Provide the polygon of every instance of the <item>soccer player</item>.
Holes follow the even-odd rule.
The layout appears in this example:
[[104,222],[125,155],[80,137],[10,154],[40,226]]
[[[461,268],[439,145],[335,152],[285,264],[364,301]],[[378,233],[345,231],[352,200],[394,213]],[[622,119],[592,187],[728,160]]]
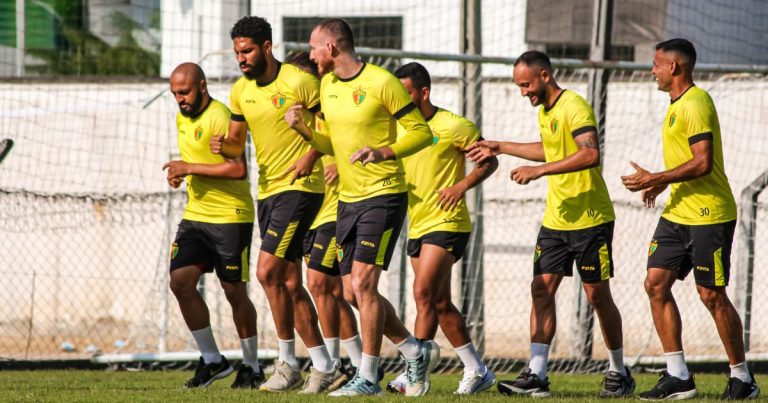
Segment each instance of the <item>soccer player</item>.
[[[479,164],[465,177],[465,148],[479,139],[480,135],[474,124],[462,117],[431,104],[431,78],[425,67],[414,62],[399,67],[394,73],[401,81],[415,104],[425,117],[433,134],[433,145],[403,159],[408,187],[409,238],[407,248],[415,274],[413,290],[417,311],[414,334],[418,339],[433,340],[439,325],[464,365],[464,376],[454,394],[474,394],[490,388],[495,382],[495,374],[487,368],[471,342],[464,319],[451,300],[451,272],[453,264],[462,257],[470,236],[472,225],[464,197],[466,191],[476,186],[496,170],[498,162],[494,156]],[[408,374],[403,373],[387,385],[387,390],[403,393]]]
[[[341,389],[330,394],[336,396],[372,395],[382,393],[377,372],[383,333],[396,344],[408,367],[409,380],[406,395],[424,395],[429,389],[429,373],[439,356],[437,345],[432,342],[421,342],[411,335],[397,317],[391,304],[379,294],[377,286],[381,272],[388,267],[407,209],[407,191],[401,159],[431,144],[432,135],[424,119],[397,78],[380,67],[362,62],[355,54],[352,31],[346,22],[340,19],[326,19],[313,29],[310,39],[310,56],[324,76],[321,83],[322,113],[330,135],[311,130],[300,117],[304,111],[297,104],[285,117],[301,136],[324,154],[335,154],[340,182],[336,237],[345,298],[359,309],[363,349],[361,365],[355,377]],[[406,134],[397,140],[396,122],[403,126]]]
[[184,179],[187,183],[188,202],[171,249],[170,270],[170,287],[176,297],[183,317],[202,353],[194,377],[186,382],[186,388],[207,387],[214,381],[225,377],[233,371],[225,357],[220,354],[211,329],[208,309],[196,286],[203,273],[215,270],[233,313],[235,326],[241,341],[243,360],[232,388],[257,388],[265,379],[257,360],[257,341],[256,312],[247,292],[249,276],[249,259],[254,217],[254,210],[245,162],[242,158],[226,159],[209,151],[208,142],[211,137],[226,132],[231,113],[224,104],[210,97],[202,69],[197,64],[185,63],[178,66],[169,77],[170,88],[180,109],[176,119],[181,160],[167,162],[162,169],[168,169],[167,180],[172,187],[178,188]]
[[720,127],[714,103],[708,93],[694,84],[692,76],[696,60],[696,50],[690,41],[678,38],[656,44],[652,71],[659,90],[669,93],[671,101],[662,128],[663,155],[666,171],[652,173],[630,161],[636,172],[622,177],[623,184],[631,191],[641,191],[642,202],[649,208],[654,207],[656,197],[671,184],[671,193],[649,246],[645,288],[649,297],[654,324],[666,357],[666,370],[654,388],[638,395],[645,400],[684,399],[696,396],[697,392],[693,377],[687,369],[682,346],[682,322],[672,291],[675,281],[684,279],[692,270],[700,298],[713,317],[730,363],[730,374],[723,399],[745,399],[758,397],[760,391],[746,364],[741,321],[726,292],[730,271],[730,255],[737,214],[735,201],[725,172]]
[[[259,168],[258,221],[262,240],[257,265],[257,275],[269,302],[277,333],[279,346],[274,375],[260,387],[262,391],[285,391],[301,386],[302,380],[295,352],[294,326],[307,347],[312,361],[309,378],[304,386],[303,393],[323,393],[336,383],[342,375],[331,359],[325,346],[318,326],[315,308],[301,280],[301,263],[303,240],[323,202],[324,184],[321,164],[315,164],[308,175],[298,180],[286,173],[312,148],[296,136],[284,120],[285,111],[296,103],[306,105],[312,110],[319,108],[319,83],[317,78],[290,64],[283,64],[276,60],[272,52],[271,25],[265,20],[254,15],[239,20],[230,31],[236,57],[244,76],[235,83],[230,94],[232,116],[227,138],[217,136],[211,143],[211,149],[226,156],[238,155],[243,152],[248,128],[251,132]],[[303,118],[312,121],[312,115],[308,112]]]
[[[354,368],[359,368],[362,351],[361,341],[357,328],[357,321],[350,305],[344,298],[336,245],[336,218],[338,206],[338,174],[334,157],[325,154],[322,158],[325,181],[325,196],[322,207],[304,240],[304,253],[307,266],[307,286],[317,306],[319,320],[325,343],[331,359],[340,362],[340,345],[343,344]],[[310,60],[308,52],[299,52],[288,58],[287,62],[293,64],[307,72],[320,78],[316,65]],[[315,119],[318,131],[322,131],[322,119]],[[350,379],[355,374],[344,374]]]
[[613,276],[612,242],[614,223],[614,210],[604,181],[600,172],[600,152],[598,148],[597,124],[591,106],[576,93],[559,87],[553,76],[549,57],[541,51],[529,51],[522,54],[514,64],[514,81],[533,106],[540,106],[538,117],[541,141],[532,143],[481,141],[470,146],[468,156],[478,163],[489,157],[502,153],[545,163],[534,166],[521,166],[511,170],[511,179],[522,186],[545,175],[549,179],[545,214],[536,243],[533,268],[531,324],[531,358],[527,368],[514,380],[500,382],[497,389],[504,394],[525,394],[537,397],[550,396],[547,368],[549,349],[556,330],[555,294],[564,276],[571,276],[575,262],[588,300],[597,314],[608,352],[609,366],[600,397],[618,397],[632,395],[636,384],[623,363],[622,318],[612,298],[609,279]]

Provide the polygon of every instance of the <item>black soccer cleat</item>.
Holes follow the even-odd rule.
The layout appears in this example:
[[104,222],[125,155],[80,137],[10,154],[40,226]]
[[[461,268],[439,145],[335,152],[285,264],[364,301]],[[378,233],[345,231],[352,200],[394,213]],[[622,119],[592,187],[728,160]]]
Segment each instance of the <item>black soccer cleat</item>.
[[549,386],[548,378],[543,379],[539,378],[536,374],[532,373],[530,368],[525,368],[515,380],[499,382],[497,388],[499,392],[505,395],[525,395],[533,397],[551,397]]
[[185,388],[203,388],[207,387],[216,380],[224,378],[233,372],[233,368],[222,354],[220,363],[212,363],[206,364],[202,357],[200,357],[194,376],[185,383]]
[[603,385],[603,389],[599,395],[602,398],[615,398],[631,396],[634,392],[636,384],[628,368],[625,368],[626,376],[616,371],[608,371],[602,383]]
[[692,373],[689,378],[685,380],[672,376],[665,370],[661,372],[661,376],[654,388],[648,391],[640,393],[638,397],[642,400],[681,400],[695,397],[698,394]]
[[262,369],[259,367],[257,372],[251,365],[241,364],[234,381],[231,386],[232,389],[258,389],[266,380]]
[[733,377],[729,378],[726,389],[721,398],[723,400],[738,400],[755,399],[760,395],[760,390],[755,381],[754,377],[753,375],[750,383],[744,382],[738,378]]

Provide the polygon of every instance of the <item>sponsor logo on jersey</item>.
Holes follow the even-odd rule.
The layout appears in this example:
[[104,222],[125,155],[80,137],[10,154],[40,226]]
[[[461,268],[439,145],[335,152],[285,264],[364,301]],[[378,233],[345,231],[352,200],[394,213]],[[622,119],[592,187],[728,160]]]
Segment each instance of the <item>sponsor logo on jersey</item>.
[[273,230],[269,229],[266,232],[267,234],[272,236],[277,237],[279,236],[277,232]]
[[368,241],[363,240],[363,241],[360,242],[361,245],[371,247],[369,248],[374,248],[376,247],[375,243]]
[[670,115],[669,124],[668,122],[669,127],[672,127],[674,124],[676,120],[676,113],[674,112]]
[[196,141],[198,141],[202,138],[203,134],[203,129],[199,126],[195,128],[194,135]]
[[658,246],[658,242],[656,240],[652,240],[650,244],[648,252],[648,256],[651,256],[656,250]]
[[273,106],[277,109],[281,108],[285,103],[286,99],[285,95],[278,91],[278,92],[272,95],[271,99]]
[[581,269],[585,271],[594,271],[596,270],[595,266],[581,266]]
[[318,243],[313,243],[313,248],[320,249],[318,250],[323,250],[325,249],[323,245]]
[[173,243],[171,247],[170,255],[171,259],[174,259],[178,254],[179,249],[177,243]]
[[710,268],[705,266],[696,266],[695,269],[699,271],[703,271],[708,272],[710,271]]
[[555,133],[558,127],[558,123],[559,123],[557,119],[552,119],[550,122],[550,129],[553,134]]
[[352,93],[353,98],[353,102],[357,105],[359,105],[365,101],[366,97],[366,93],[361,89],[363,88],[359,87]]
[[225,270],[227,270],[234,271],[239,270],[239,266],[237,266],[227,265],[226,267],[225,265]]

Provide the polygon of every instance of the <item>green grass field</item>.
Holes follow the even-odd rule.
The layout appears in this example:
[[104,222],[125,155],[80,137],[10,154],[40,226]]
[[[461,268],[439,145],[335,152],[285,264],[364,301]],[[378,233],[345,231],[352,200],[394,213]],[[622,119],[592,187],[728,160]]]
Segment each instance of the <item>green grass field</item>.
[[[283,394],[270,394],[254,391],[233,391],[228,386],[235,375],[214,384],[206,390],[185,390],[180,386],[192,375],[192,371],[158,371],[132,372],[82,371],[69,370],[65,371],[0,371],[0,401],[19,402],[166,402],[252,402],[256,401],[309,402],[336,401],[340,399],[323,396],[303,396],[294,392]],[[601,375],[575,375],[551,374],[553,398],[546,401],[569,402],[604,401],[596,397],[602,379]],[[479,395],[459,398],[452,395],[460,376],[456,374],[431,376],[433,384],[429,395],[418,400],[425,402],[441,402],[450,400],[465,401],[521,401],[534,399],[505,397],[498,393],[495,387]],[[725,375],[700,374],[696,378],[700,401],[716,401],[724,389],[726,380]],[[647,390],[656,383],[657,374],[637,374],[638,391]],[[353,400],[358,401],[392,401],[405,399],[404,397],[387,394],[387,396]],[[500,379],[509,379],[513,375],[501,375]],[[394,375],[389,374],[384,380],[390,380]]]

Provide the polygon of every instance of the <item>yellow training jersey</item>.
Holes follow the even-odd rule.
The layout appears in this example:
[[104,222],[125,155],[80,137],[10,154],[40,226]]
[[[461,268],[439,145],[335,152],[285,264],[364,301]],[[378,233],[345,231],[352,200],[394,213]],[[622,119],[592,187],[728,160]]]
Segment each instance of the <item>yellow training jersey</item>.
[[690,146],[698,141],[711,139],[713,153],[712,170],[710,174],[688,181],[671,184],[671,193],[662,216],[672,222],[688,225],[716,224],[735,220],[737,213],[735,201],[724,168],[723,151],[718,116],[713,101],[706,91],[694,86],[671,103],[667,112],[662,130],[663,154],[666,169],[671,170],[692,159],[693,155]]
[[[254,219],[254,206],[247,178],[242,180],[220,179],[195,175],[186,176],[188,200],[183,219],[200,222],[220,224],[221,223],[252,223]],[[194,118],[186,117],[178,113],[176,119],[178,131],[178,144],[182,160],[189,163],[210,164],[218,164],[226,162],[223,156],[210,152],[209,143],[211,136],[226,134],[229,126],[230,112],[226,106],[218,101],[212,99],[205,110]]]
[[[366,63],[357,75],[344,80],[331,73],[324,75],[321,85],[322,112],[329,131],[328,137],[317,134],[312,142],[322,153],[335,153],[340,181],[340,200],[346,202],[356,202],[380,195],[402,193],[407,191],[401,159],[429,145],[432,140],[432,135],[421,113],[412,102],[401,82],[385,69]],[[358,162],[352,164],[348,161],[354,152],[365,147],[379,148],[389,146],[395,153],[397,159],[363,165]],[[408,134],[397,140],[397,121],[405,128]]]
[[[575,230],[593,227],[614,220],[615,216],[613,206],[599,166],[579,171],[548,176],[548,189],[545,216],[542,225],[547,228],[558,230]],[[546,161],[549,162],[561,160],[577,152],[578,148],[574,137],[590,131],[596,131],[597,125],[592,108],[580,95],[568,90],[564,90],[550,109],[540,108],[538,117],[541,137]]]
[[[259,170],[258,187],[258,199],[261,200],[284,191],[295,190],[317,193],[323,193],[322,169],[321,162],[316,164],[311,175],[298,180],[291,186],[292,174],[285,174],[286,170],[312,147],[304,142],[284,120],[285,112],[296,103],[300,103],[310,110],[316,111],[319,105],[319,82],[315,77],[290,64],[279,64],[276,79],[263,85],[242,76],[234,85],[230,95],[233,120],[246,121],[252,135]],[[307,122],[311,122],[311,114],[307,111],[305,118]]]
[[[451,187],[465,178],[465,156],[462,150],[478,140],[480,135],[474,124],[463,117],[446,110],[438,108],[436,112],[427,122],[433,134],[432,145],[410,156],[403,159],[408,189],[409,238],[416,239],[434,231],[461,232],[471,232],[472,225],[467,207],[463,199],[453,211],[445,211],[438,206],[439,196],[436,191]],[[402,127],[399,127],[399,134],[403,133]]]
[[[315,219],[310,229],[314,229],[324,224],[331,222],[335,222],[337,219],[337,214],[339,193],[338,188],[338,180],[331,185],[325,184],[325,195],[322,206]],[[323,168],[336,164],[334,157],[325,154],[322,158]]]

